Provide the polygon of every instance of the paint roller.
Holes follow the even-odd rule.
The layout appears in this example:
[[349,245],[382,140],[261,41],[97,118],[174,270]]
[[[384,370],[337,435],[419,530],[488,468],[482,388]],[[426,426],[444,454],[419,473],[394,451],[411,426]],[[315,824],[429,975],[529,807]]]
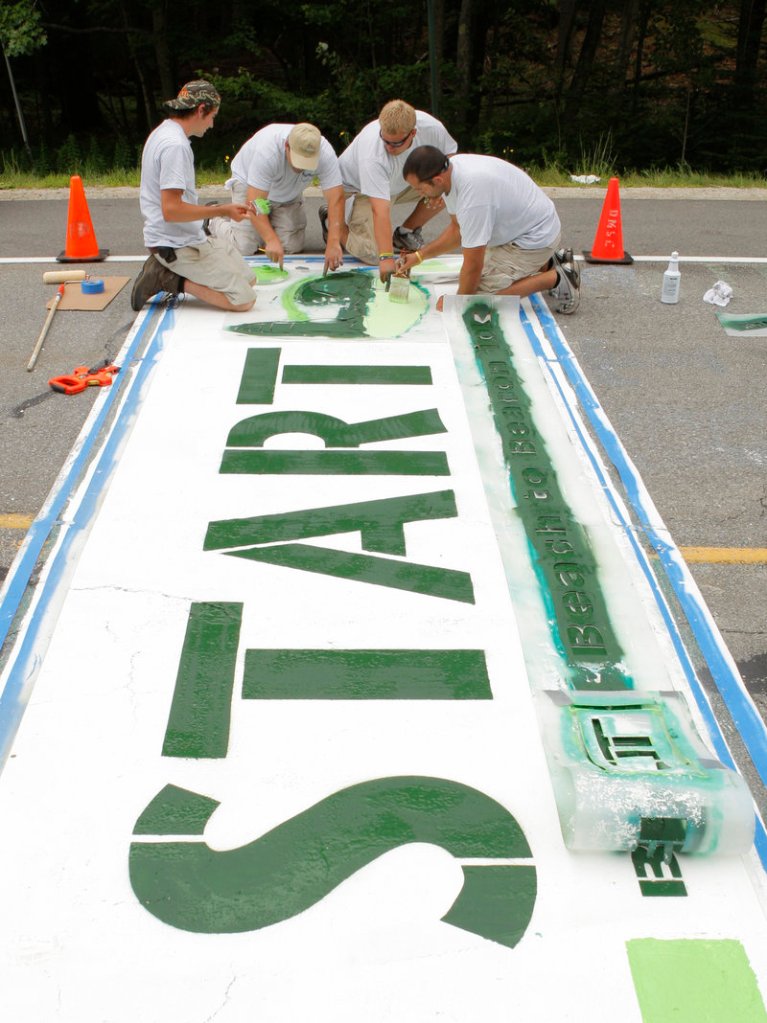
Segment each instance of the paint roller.
[[84,281],[88,276],[84,270],[69,270],[65,271],[56,271],[44,272],[42,281],[46,284],[58,284],[81,281]]
[[100,294],[104,292],[105,288],[103,279],[93,277],[82,270],[70,270],[68,271],[52,271],[43,273],[43,282],[46,284],[64,284],[80,282],[81,288],[83,294]]

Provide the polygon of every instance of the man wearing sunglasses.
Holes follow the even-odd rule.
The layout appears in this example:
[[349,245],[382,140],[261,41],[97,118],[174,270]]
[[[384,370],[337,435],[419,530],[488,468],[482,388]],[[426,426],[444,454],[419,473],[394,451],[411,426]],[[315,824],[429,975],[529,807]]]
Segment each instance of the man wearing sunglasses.
[[[423,145],[432,145],[451,155],[457,151],[457,144],[442,123],[428,113],[417,110],[398,98],[389,102],[382,108],[378,119],[362,129],[339,159],[345,192],[354,197],[347,205],[347,222],[341,228],[341,240],[348,253],[369,264],[378,266],[382,281],[395,271],[395,257],[402,252],[416,251],[423,243],[421,228],[445,206],[442,200],[424,200],[403,178],[402,170],[410,149]],[[416,203],[400,228],[392,230],[391,205],[411,202]],[[323,207],[319,215],[325,229],[327,215]]]

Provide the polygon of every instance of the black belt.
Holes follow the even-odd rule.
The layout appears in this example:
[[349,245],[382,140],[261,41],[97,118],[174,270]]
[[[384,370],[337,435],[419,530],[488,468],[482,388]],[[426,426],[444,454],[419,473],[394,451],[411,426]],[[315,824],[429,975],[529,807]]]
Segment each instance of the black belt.
[[158,254],[168,263],[173,263],[177,258],[175,249],[171,247],[149,247],[149,252],[153,254]]

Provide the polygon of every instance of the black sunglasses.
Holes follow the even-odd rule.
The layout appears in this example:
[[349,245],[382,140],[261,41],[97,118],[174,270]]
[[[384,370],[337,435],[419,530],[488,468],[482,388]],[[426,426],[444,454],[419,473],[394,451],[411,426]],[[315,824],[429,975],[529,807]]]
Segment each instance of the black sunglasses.
[[392,148],[398,148],[408,141],[412,134],[414,129],[411,129],[401,140],[393,141],[385,139],[382,132],[383,131],[379,130],[379,135],[384,144]]

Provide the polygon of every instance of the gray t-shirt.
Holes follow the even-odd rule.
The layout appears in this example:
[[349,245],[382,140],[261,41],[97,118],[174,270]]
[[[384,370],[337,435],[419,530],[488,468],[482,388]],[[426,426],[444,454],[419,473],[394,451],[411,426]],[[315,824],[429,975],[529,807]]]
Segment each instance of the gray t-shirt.
[[328,141],[322,136],[320,144],[320,158],[316,170],[295,170],[289,163],[285,146],[293,124],[270,124],[256,132],[240,149],[231,163],[232,178],[226,183],[229,188],[235,179],[260,190],[267,191],[269,199],[275,202],[291,202],[299,197],[316,176],[323,191],[341,185],[341,175],[336,154]]
[[161,190],[166,189],[181,189],[183,202],[198,204],[193,154],[190,140],[179,123],[170,118],[162,122],[149,136],[143,149],[140,189],[140,206],[144,222],[144,242],[147,247],[160,247],[169,246],[175,248],[202,243],[206,239],[201,220],[188,222],[168,222],[162,217]]
[[410,146],[401,153],[393,155],[388,152],[380,136],[380,124],[377,119],[363,128],[342,154],[339,160],[345,190],[373,198],[391,200],[409,187],[402,175],[402,169],[407,158],[414,148],[428,144],[436,147],[447,155],[457,152],[457,142],[451,137],[442,123],[426,112],[416,110],[416,133]]
[[451,191],[444,196],[447,211],[456,217],[460,228],[462,247],[497,246],[512,242],[524,249],[547,248],[561,232],[561,224],[553,203],[525,172],[514,165],[495,157],[469,154],[459,154],[451,158]]

